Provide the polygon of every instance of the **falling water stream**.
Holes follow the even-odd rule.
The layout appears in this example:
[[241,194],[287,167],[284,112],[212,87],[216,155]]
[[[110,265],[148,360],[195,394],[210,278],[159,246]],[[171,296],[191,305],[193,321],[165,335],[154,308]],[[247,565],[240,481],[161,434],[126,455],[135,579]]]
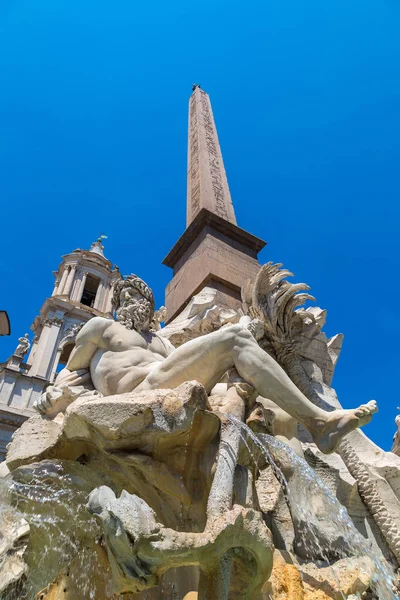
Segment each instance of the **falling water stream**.
[[[372,581],[372,587],[379,600],[399,600],[392,590],[393,571],[372,546],[370,542],[361,535],[354,525],[346,509],[337,499],[306,461],[300,457],[286,444],[272,436],[265,434],[256,434],[246,425],[234,416],[224,415],[228,420],[240,430],[242,439],[250,455],[257,465],[257,454],[261,454],[265,461],[270,464],[276,477],[281,484],[291,512],[303,525],[302,535],[304,544],[311,544],[314,549],[318,549],[318,553],[329,566],[328,549],[323,547],[317,534],[318,522],[312,504],[312,498],[323,498],[326,516],[329,515],[329,528],[334,532],[342,551],[340,558],[355,557],[368,560],[373,566],[374,573]],[[289,484],[278,464],[289,464],[295,473],[297,479],[301,484],[301,488]],[[340,582],[335,573],[334,565],[330,565],[334,576]],[[301,502],[300,493],[304,497]],[[309,501],[304,501],[305,496]]]
[[[78,554],[80,563],[73,576],[82,579],[74,583],[82,592],[82,598],[95,598],[101,567],[96,561],[91,544],[100,534],[97,523],[86,507],[89,492],[102,483],[94,473],[90,474],[80,463],[67,461],[44,461],[38,464],[19,468],[10,476],[0,480],[0,546],[8,543],[2,533],[4,523],[11,518],[17,528],[22,518],[28,521],[30,528],[29,539],[30,549],[28,553],[29,581],[25,582],[25,587],[15,588],[0,596],[1,600],[32,600],[35,593],[55,578],[60,571]],[[347,512],[317,475],[313,469],[288,446],[272,436],[255,433],[241,421],[232,416],[225,416],[239,431],[242,439],[256,465],[260,459],[270,464],[283,489],[292,515],[303,525],[301,533],[305,545],[310,545],[329,565],[328,549],[324,548],[318,535],[318,528],[321,523],[321,515],[316,515],[311,501],[304,501],[313,497],[322,498],[325,512],[329,517],[329,527],[337,541],[342,555],[337,558],[355,557],[361,560],[367,556],[374,569],[373,588],[380,600],[399,600],[392,590],[391,582],[394,575],[388,565],[371,545],[357,530]],[[287,481],[279,465],[291,465],[295,477]],[[103,591],[110,582],[103,581]],[[40,548],[40,552],[35,551],[35,545]]]

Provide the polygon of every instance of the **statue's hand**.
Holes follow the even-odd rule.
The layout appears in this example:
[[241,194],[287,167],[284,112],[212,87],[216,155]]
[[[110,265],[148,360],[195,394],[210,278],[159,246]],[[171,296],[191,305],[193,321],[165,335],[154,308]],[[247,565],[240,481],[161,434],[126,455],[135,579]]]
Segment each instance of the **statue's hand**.
[[258,318],[254,318],[248,325],[247,328],[256,340],[257,342],[261,340],[264,336],[265,331],[264,328],[264,322]]
[[41,414],[51,414],[54,416],[58,413],[66,409],[66,408],[76,397],[76,396],[68,385],[63,385],[59,387],[50,385],[37,401],[34,402],[33,407],[36,410]]

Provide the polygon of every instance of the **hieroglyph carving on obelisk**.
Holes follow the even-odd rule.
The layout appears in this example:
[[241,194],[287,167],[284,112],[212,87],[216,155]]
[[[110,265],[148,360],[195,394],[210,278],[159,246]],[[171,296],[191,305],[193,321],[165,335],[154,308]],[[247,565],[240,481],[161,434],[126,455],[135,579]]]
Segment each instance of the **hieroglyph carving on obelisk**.
[[217,134],[209,97],[199,86],[195,86],[189,102],[188,168],[187,211],[187,228],[201,209],[205,208],[229,222],[236,224],[236,219],[230,193]]

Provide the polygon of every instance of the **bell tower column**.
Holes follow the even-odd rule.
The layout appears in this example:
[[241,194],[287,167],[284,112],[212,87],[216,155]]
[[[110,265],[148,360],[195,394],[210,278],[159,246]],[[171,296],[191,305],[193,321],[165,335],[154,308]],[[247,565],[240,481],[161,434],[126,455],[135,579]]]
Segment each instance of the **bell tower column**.
[[69,271],[69,267],[65,267],[63,272],[62,275],[60,283],[58,289],[58,294],[60,294],[60,295],[64,293],[64,288],[68,277]]
[[64,295],[70,295],[73,287],[73,284],[75,276],[76,268],[76,264],[74,264],[70,267],[70,271],[65,287]]
[[38,345],[33,362],[31,367],[30,374],[44,378],[46,378],[48,373],[51,369],[52,364],[52,360],[63,322],[64,313],[61,311],[57,311],[53,316],[49,312],[49,317],[44,321],[44,325],[39,340]]

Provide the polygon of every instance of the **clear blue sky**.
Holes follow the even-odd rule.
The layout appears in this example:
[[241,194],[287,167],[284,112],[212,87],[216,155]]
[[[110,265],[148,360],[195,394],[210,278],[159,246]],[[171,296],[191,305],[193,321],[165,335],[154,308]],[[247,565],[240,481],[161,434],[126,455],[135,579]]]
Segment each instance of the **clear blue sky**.
[[239,225],[269,242],[260,259],[282,262],[295,273],[296,280],[308,282],[321,307],[328,309],[327,334],[345,333],[345,340],[334,381],[341,403],[348,407],[376,397],[381,410],[366,431],[381,447],[390,448],[398,406],[399,340],[400,336],[399,301],[400,3],[394,0],[248,0],[223,0],[134,2],[130,0],[1,0],[0,7],[0,110],[1,284],[0,304],[11,316],[12,338],[0,338],[0,360],[4,360],[16,346],[17,337],[26,332],[53,286],[53,275],[62,255],[78,247],[87,248],[100,232],[107,233],[106,255],[126,273],[134,270],[151,284],[160,305],[171,273],[160,263],[185,227],[187,104],[192,82],[198,82],[210,94]]

